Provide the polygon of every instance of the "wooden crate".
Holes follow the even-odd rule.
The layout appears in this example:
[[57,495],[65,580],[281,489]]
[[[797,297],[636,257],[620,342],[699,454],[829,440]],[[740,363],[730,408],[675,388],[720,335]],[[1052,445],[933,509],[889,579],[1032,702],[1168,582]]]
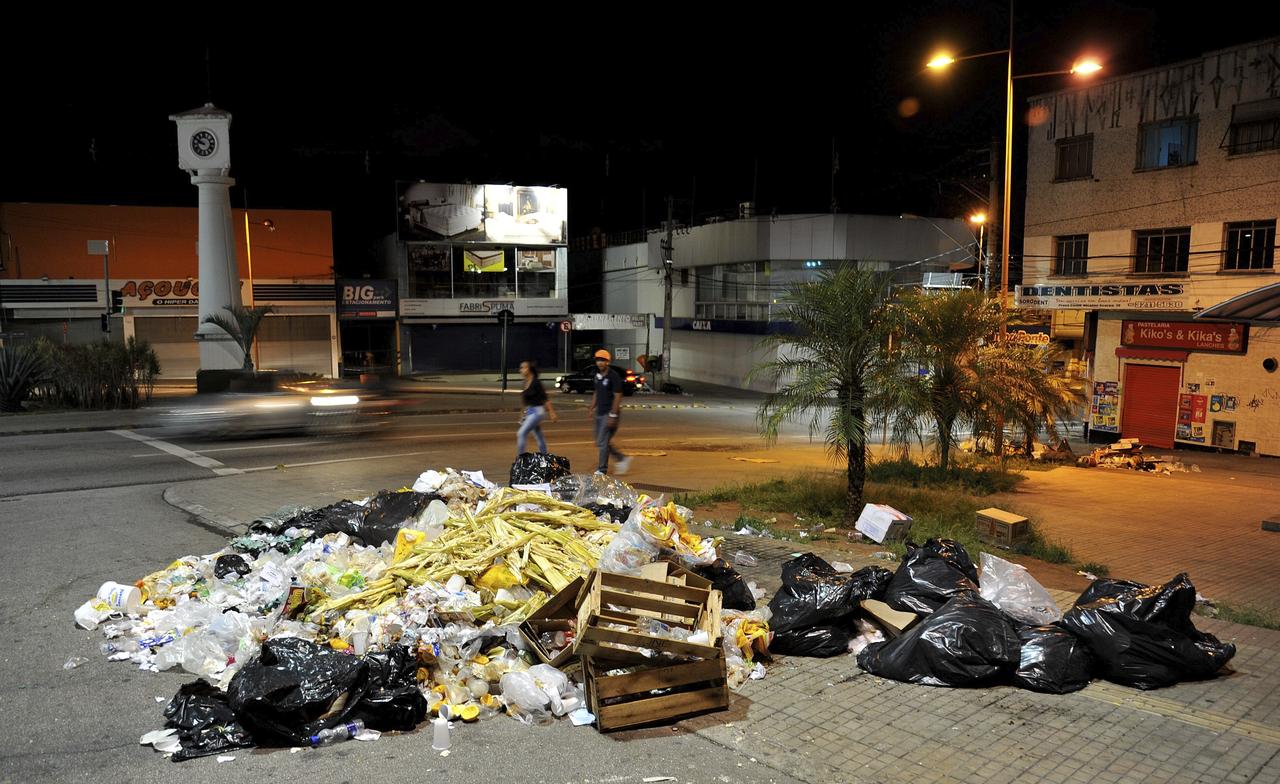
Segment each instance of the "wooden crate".
[[574,655],[573,645],[569,645],[553,656],[541,645],[540,636],[543,632],[570,631],[575,625],[578,602],[586,584],[585,577],[578,577],[544,604],[519,625],[520,634],[534,654],[543,662],[558,668],[567,663]]
[[1030,528],[1027,518],[994,507],[980,510],[976,513],[976,534],[982,540],[1007,549],[1030,540]]
[[726,676],[726,665],[723,656],[663,666],[648,667],[628,674],[606,675],[611,666],[589,658],[582,659],[589,710],[596,716],[596,727],[602,732],[668,721],[703,712],[727,709],[729,697]]
[[[660,562],[648,565],[645,574],[653,580],[594,570],[583,593],[578,611],[574,653],[580,656],[621,664],[651,665],[655,660],[625,646],[633,646],[676,655],[710,659],[720,656],[719,639],[721,635],[721,592],[710,587],[710,582],[669,563]],[[656,618],[669,626],[707,632],[708,644],[679,641],[651,634],[636,627],[645,625],[650,618]]]

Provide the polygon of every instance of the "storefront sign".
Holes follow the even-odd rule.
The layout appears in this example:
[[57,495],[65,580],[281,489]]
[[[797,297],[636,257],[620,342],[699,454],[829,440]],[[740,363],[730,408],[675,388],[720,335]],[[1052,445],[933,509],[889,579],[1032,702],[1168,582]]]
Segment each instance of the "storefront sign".
[[135,307],[148,304],[160,306],[177,305],[198,305],[199,291],[199,282],[192,279],[127,280],[119,289],[128,306]]
[[344,279],[338,281],[338,314],[341,319],[395,318],[397,311],[396,307],[397,299],[396,282],[392,280]]
[[1191,300],[1186,281],[1157,281],[1138,283],[1082,285],[1033,284],[1017,286],[1015,302],[1018,307],[1041,309],[1122,310],[1190,310]]
[[650,314],[573,314],[573,330],[646,329],[649,322]]
[[1242,354],[1246,353],[1248,330],[1249,325],[1183,322],[1167,322],[1123,320],[1121,342],[1125,346],[1134,346],[1172,348]]
[[405,299],[400,302],[399,309],[401,317],[480,318],[488,320],[504,309],[513,311],[516,317],[546,316],[558,320],[567,314],[567,301],[563,299],[505,299]]
[[1091,399],[1090,414],[1090,427],[1092,431],[1119,433],[1118,417],[1119,401],[1118,381],[1094,381]]
[[1006,338],[1010,343],[1038,346],[1049,346],[1051,339],[1046,327],[1010,327]]

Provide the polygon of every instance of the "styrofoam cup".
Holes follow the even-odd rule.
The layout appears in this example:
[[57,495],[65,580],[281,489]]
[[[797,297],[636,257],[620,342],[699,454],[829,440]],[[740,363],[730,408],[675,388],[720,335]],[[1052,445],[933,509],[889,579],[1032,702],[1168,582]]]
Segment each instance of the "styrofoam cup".
[[99,589],[96,597],[116,611],[132,614],[140,612],[142,603],[140,590],[136,586],[120,584],[113,582],[106,582]]

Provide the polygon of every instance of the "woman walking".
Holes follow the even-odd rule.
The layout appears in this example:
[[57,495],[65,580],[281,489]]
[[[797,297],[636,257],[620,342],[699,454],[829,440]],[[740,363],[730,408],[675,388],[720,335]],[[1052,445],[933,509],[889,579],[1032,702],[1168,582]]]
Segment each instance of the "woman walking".
[[517,457],[524,453],[527,437],[532,432],[538,444],[539,452],[547,453],[547,445],[541,430],[541,423],[549,417],[551,422],[556,422],[558,417],[540,381],[537,367],[535,361],[527,360],[520,364],[520,373],[525,383],[521,393],[521,398],[524,409],[524,416],[517,434]]

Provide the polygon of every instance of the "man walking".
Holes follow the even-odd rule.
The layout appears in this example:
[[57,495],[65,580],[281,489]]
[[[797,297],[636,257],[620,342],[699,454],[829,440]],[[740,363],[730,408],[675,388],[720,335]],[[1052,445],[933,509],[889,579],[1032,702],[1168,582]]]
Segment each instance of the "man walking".
[[615,474],[626,474],[630,464],[631,459],[611,445],[611,441],[618,427],[621,401],[623,396],[621,376],[610,366],[611,356],[607,350],[601,349],[594,353],[596,369],[593,396],[587,412],[594,418],[596,443],[599,451],[597,473],[607,474],[609,457],[616,459]]

